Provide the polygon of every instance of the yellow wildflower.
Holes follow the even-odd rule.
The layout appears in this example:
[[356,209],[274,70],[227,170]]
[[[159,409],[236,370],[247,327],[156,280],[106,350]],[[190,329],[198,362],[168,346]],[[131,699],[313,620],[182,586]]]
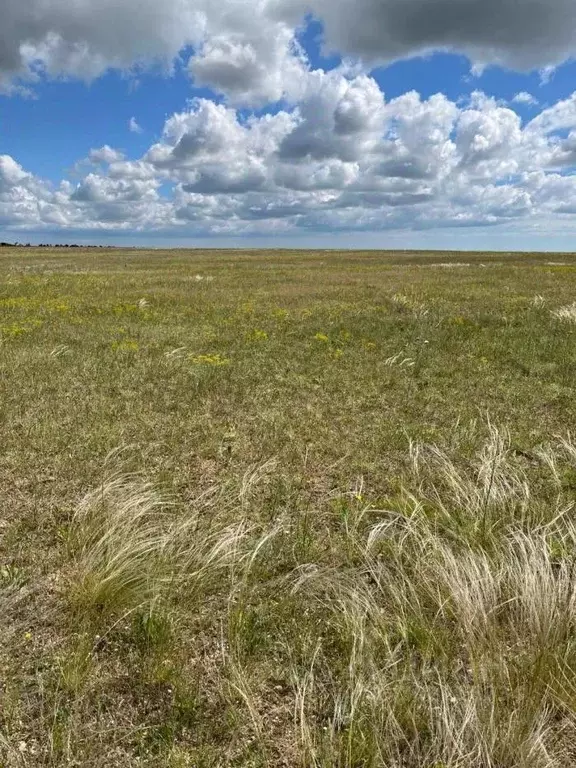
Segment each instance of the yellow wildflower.
[[8,297],[0,300],[0,307],[4,308],[13,309],[33,309],[37,307],[37,303],[32,300],[25,297]]
[[30,332],[35,328],[42,326],[42,321],[38,320],[33,320],[25,323],[13,323],[0,326],[0,335],[10,338],[14,338]]
[[247,339],[257,341],[263,341],[268,339],[268,332],[258,329],[256,329],[249,334]]
[[137,342],[132,340],[126,340],[124,341],[117,341],[113,342],[111,346],[114,351],[136,351],[140,348]]

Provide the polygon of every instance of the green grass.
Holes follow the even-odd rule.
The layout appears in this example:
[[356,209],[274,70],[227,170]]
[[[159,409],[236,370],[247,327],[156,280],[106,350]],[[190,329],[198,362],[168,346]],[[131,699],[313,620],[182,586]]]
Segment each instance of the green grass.
[[410,253],[57,251],[4,249],[0,257],[0,610],[0,766],[302,766],[356,768],[549,768],[576,765],[576,525],[576,448],[572,440],[576,366],[575,255]]

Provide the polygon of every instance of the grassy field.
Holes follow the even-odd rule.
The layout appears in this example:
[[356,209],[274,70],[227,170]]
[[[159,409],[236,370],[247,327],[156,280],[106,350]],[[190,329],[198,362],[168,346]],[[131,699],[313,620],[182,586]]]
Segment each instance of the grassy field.
[[563,768],[576,764],[576,444],[572,439],[576,368],[576,255],[407,253],[261,252],[2,249],[0,264],[0,766],[318,767],[323,768]]

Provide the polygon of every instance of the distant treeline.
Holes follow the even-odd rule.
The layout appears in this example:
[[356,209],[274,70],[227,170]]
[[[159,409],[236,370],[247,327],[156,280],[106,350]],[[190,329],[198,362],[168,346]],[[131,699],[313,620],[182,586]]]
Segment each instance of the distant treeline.
[[0,247],[9,247],[32,248],[105,248],[110,246],[96,245],[63,244],[45,244],[43,243],[35,245],[28,243],[23,243],[17,242],[13,243],[5,242],[0,242]]

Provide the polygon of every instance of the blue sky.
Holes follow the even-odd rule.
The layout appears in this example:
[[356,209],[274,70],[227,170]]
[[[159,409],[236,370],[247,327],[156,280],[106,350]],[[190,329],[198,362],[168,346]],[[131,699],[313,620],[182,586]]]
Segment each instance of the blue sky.
[[62,0],[33,0],[23,9],[0,0],[0,15],[9,22],[10,39],[0,36],[0,238],[8,240],[166,245],[440,248],[572,250],[576,229],[576,61],[576,13],[568,0],[541,0],[531,1],[499,0],[498,24],[491,11],[492,0],[413,0],[408,20],[401,0],[316,0],[311,13],[291,0],[223,0],[217,11],[202,0],[166,0],[162,8],[151,0],[97,3],[93,0],[79,0],[75,12]]

